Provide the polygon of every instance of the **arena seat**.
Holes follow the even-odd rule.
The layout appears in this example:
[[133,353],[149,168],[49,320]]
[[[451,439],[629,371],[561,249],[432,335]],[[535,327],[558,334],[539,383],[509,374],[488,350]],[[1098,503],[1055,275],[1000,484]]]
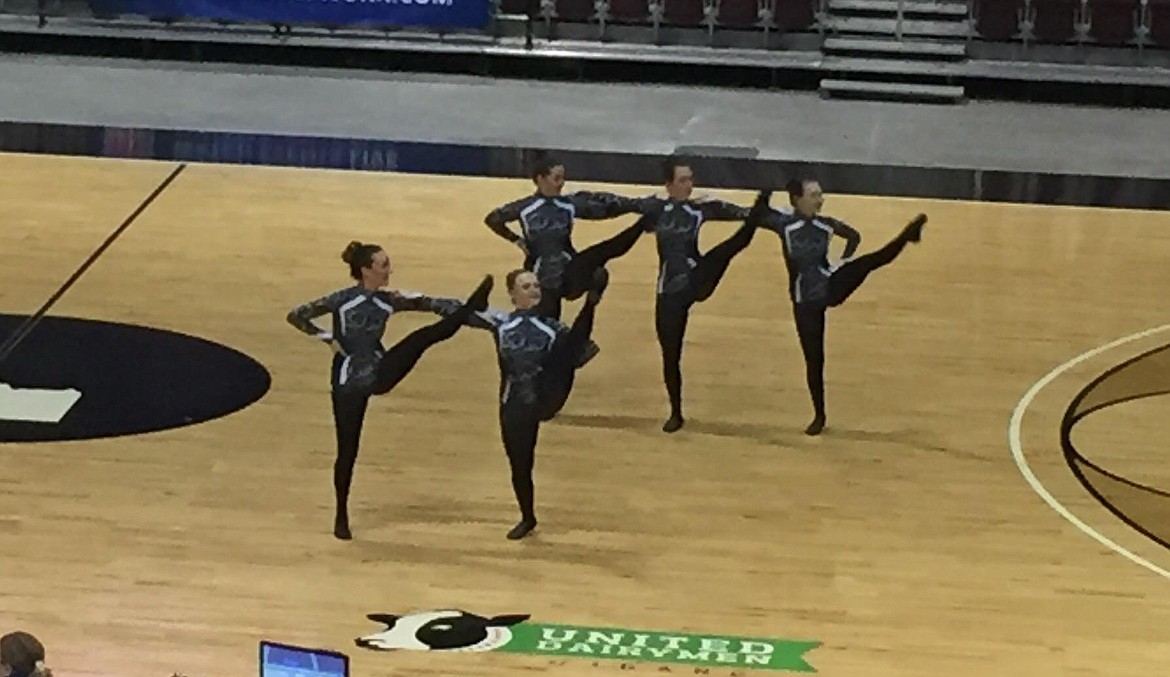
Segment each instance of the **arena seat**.
[[795,31],[808,29],[815,24],[815,14],[812,0],[776,0],[775,17],[778,29],[782,31]]
[[758,0],[723,0],[718,18],[721,25],[733,28],[755,28],[758,20]]
[[978,21],[976,27],[979,34],[984,40],[993,41],[1012,41],[1019,31],[1019,13],[1024,7],[1022,0],[980,0],[978,8]]
[[567,22],[589,22],[594,13],[594,7],[593,0],[556,0],[556,8],[559,20]]
[[665,24],[677,26],[699,26],[704,18],[703,9],[703,0],[665,0],[664,19]]
[[533,9],[533,16],[539,16],[539,0],[501,0],[500,11],[502,14],[513,15],[528,15],[531,6]]
[[1151,31],[1150,38],[1161,47],[1170,48],[1170,0],[1149,0],[1149,8]]
[[650,20],[650,14],[647,0],[610,0],[610,10],[611,16],[610,21],[616,23],[648,23]]
[[1033,0],[1032,5],[1035,9],[1035,34],[1037,42],[1055,44],[1063,44],[1073,41],[1075,34],[1074,26],[1076,13],[1080,5],[1079,0]]
[[1089,0],[1092,24],[1089,35],[1099,44],[1111,46],[1119,46],[1126,45],[1134,36],[1134,28],[1135,14],[1138,10],[1140,5],[1139,0]]

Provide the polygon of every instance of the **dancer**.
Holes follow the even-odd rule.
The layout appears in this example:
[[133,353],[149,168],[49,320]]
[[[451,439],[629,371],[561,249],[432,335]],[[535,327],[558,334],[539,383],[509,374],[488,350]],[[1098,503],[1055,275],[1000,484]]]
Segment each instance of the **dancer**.
[[470,326],[494,330],[501,378],[499,415],[502,439],[509,462],[513,489],[522,518],[507,534],[507,539],[516,540],[526,537],[537,525],[534,504],[533,473],[537,440],[540,424],[553,418],[565,404],[571,391],[576,370],[584,365],[580,359],[581,349],[589,342],[597,305],[608,282],[608,275],[602,270],[596,271],[582,308],[570,328],[558,320],[541,314],[539,309],[543,291],[537,275],[520,268],[507,274],[506,284],[514,309],[508,312],[493,309],[472,315],[468,322]]
[[[901,252],[907,243],[920,241],[923,227],[927,221],[926,215],[920,213],[893,240],[877,251],[852,259],[861,241],[859,232],[842,221],[820,215],[824,200],[822,188],[814,178],[801,178],[790,181],[786,187],[793,210],[767,208],[771,191],[760,192],[753,211],[765,214],[759,225],[777,233],[780,237],[789,278],[789,294],[793,305],[796,327],[806,365],[807,381],[814,408],[814,418],[804,431],[809,435],[820,435],[826,423],[823,380],[825,319],[827,308],[842,305],[870,273],[892,262]],[[831,267],[827,258],[830,241],[834,235],[844,238],[846,243],[841,262]]]
[[[534,165],[531,177],[537,189],[534,194],[496,208],[486,216],[485,223],[495,234],[519,247],[525,254],[524,268],[536,273],[542,289],[538,311],[543,317],[561,318],[562,300],[576,300],[590,288],[595,270],[628,252],[646,229],[636,223],[608,239],[577,253],[571,239],[575,219],[602,220],[643,211],[644,199],[629,198],[606,192],[578,192],[562,195],[565,182],[565,168],[559,160],[551,156],[544,156]],[[512,231],[506,224],[518,220],[523,234]]]
[[[663,427],[663,432],[672,433],[683,427],[681,362],[682,348],[691,306],[709,298],[714,292],[734,256],[745,249],[751,242],[755,229],[747,208],[714,199],[693,200],[694,172],[687,162],[671,156],[661,165],[668,198],[643,198],[640,208],[644,216],[639,222],[656,233],[659,267],[655,313],[656,331],[662,354],[664,380],[670,403],[670,415]],[[745,220],[744,224],[726,240],[704,254],[698,252],[699,231],[704,222]]]
[[[304,304],[289,312],[286,319],[293,327],[330,345],[333,351],[331,381],[332,405],[336,434],[337,455],[333,473],[336,498],[334,536],[346,541],[352,538],[348,515],[348,498],[369,396],[387,394],[408,374],[428,348],[453,336],[473,312],[485,309],[493,278],[487,276],[465,304],[455,299],[435,298],[419,294],[382,290],[389,282],[392,264],[381,246],[353,241],[343,251],[342,260],[349,265],[351,277],[358,283]],[[430,311],[446,317],[414,331],[387,350],[381,344],[387,321],[392,314],[402,311]],[[332,313],[332,331],[326,331],[315,325],[312,319]]]

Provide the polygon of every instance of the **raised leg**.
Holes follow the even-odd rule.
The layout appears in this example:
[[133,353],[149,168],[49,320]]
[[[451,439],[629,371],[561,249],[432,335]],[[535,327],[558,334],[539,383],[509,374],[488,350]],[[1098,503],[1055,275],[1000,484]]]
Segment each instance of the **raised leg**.
[[471,312],[482,310],[487,307],[487,299],[492,287],[492,278],[488,275],[463,306],[456,312],[436,322],[413,331],[387,350],[379,364],[372,392],[378,395],[387,394],[410,373],[424,353],[432,346],[453,337],[465,323]]
[[565,299],[574,300],[594,287],[594,277],[597,270],[605,267],[610,261],[626,254],[634,245],[646,230],[646,216],[629,227],[610,238],[589,247],[576,255],[566,266],[564,278],[564,289]]
[[567,334],[559,337],[543,363],[540,378],[540,420],[545,421],[550,420],[558,414],[566,402],[572,389],[576,370],[583,366],[582,357],[585,350],[592,344],[591,335],[594,324],[597,305],[600,301],[600,290],[595,290],[587,296],[585,303]]
[[921,238],[921,231],[927,220],[926,215],[918,215],[901,233],[883,247],[875,251],[850,261],[834,271],[829,280],[829,294],[828,305],[836,307],[845,302],[860,286],[870,273],[893,262],[909,242],[918,242]]
[[562,291],[558,289],[552,289],[541,286],[541,300],[537,307],[537,311],[540,315],[560,320],[563,311],[562,298]]
[[726,272],[733,258],[749,246],[753,238],[756,228],[751,222],[747,222],[726,240],[713,248],[703,256],[697,267],[692,273],[692,278],[695,290],[696,301],[704,301],[712,295]]

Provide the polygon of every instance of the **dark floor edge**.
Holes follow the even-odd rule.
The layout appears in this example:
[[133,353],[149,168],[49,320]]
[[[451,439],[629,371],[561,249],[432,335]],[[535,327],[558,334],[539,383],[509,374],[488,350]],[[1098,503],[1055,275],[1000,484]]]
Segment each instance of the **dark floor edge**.
[[[0,121],[0,151],[8,152],[222,164],[233,164],[511,178],[524,178],[535,154],[550,151],[562,158],[575,181],[657,185],[659,155],[544,148],[433,143],[351,138],[155,129]],[[860,195],[1160,210],[1170,208],[1170,178],[1137,178],[961,168],[920,167],[759,159],[740,156],[695,155],[691,157],[700,185],[716,189],[779,189],[790,176],[814,175],[833,193]]]

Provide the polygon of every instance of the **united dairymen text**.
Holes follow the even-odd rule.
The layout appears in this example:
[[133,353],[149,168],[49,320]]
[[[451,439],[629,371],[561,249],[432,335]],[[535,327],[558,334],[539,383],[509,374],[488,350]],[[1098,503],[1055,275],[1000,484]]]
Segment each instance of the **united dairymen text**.
[[611,632],[581,631],[569,629],[544,628],[536,648],[540,652],[611,656],[713,664],[769,666],[774,654],[774,646],[766,642],[672,635]]

